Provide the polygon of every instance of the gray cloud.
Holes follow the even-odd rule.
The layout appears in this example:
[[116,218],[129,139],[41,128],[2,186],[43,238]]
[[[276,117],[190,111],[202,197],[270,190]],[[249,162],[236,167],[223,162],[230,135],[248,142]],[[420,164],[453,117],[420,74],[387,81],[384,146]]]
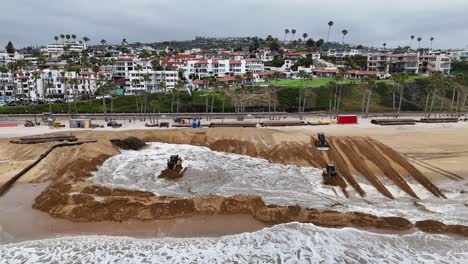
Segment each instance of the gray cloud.
[[327,22],[332,19],[335,23],[331,37],[333,41],[341,39],[341,29],[348,29],[347,42],[378,46],[385,42],[391,47],[408,45],[412,34],[423,37],[422,46],[428,46],[430,37],[435,36],[434,48],[465,47],[468,43],[468,17],[465,13],[468,8],[468,0],[448,0],[441,5],[439,0],[410,1],[404,0],[383,1],[379,0],[357,0],[353,1],[341,0],[316,1],[306,0],[165,0],[80,0],[76,1],[56,0],[41,1],[33,0],[16,0],[2,3],[0,21],[0,44],[2,48],[10,39],[16,46],[37,45],[44,45],[53,41],[53,36],[67,33],[90,37],[94,44],[105,38],[109,43],[119,43],[122,38],[126,38],[130,42],[146,42],[191,39],[196,36],[251,36],[256,35],[264,37],[270,34],[282,39],[284,28],[296,28],[299,38],[305,31],[312,39],[325,38],[327,33]]

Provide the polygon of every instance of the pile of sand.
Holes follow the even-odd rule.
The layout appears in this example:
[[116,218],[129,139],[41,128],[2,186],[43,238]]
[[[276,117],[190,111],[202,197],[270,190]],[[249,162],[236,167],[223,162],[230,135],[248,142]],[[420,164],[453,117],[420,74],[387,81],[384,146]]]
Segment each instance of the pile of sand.
[[[202,197],[191,199],[183,199],[171,197],[156,197],[151,193],[123,190],[112,190],[96,186],[88,179],[106,159],[119,153],[119,149],[108,140],[135,136],[147,142],[160,142],[206,146],[213,150],[235,153],[264,158],[272,162],[311,166],[322,168],[326,162],[334,162],[348,185],[361,195],[367,195],[358,182],[363,179],[371,183],[378,191],[389,198],[394,198],[392,194],[378,176],[384,175],[390,181],[411,196],[418,196],[409,186],[406,181],[417,181],[436,197],[444,197],[443,193],[397,152],[374,139],[362,137],[329,137],[331,152],[318,152],[313,145],[315,140],[310,133],[301,132],[293,133],[285,131],[265,129],[230,129],[188,130],[149,130],[113,132],[96,132],[86,131],[76,134],[79,139],[98,140],[97,143],[58,149],[54,151],[37,166],[25,175],[24,181],[52,181],[51,185],[36,199],[35,208],[57,217],[65,218],[75,221],[92,221],[113,220],[174,218],[206,213],[217,214],[247,213],[265,222],[280,223],[293,221],[308,222],[328,226],[356,226],[382,228],[397,230],[407,230],[415,226],[404,218],[387,218],[357,213],[342,213],[331,211],[320,211],[306,208],[265,205],[260,197]],[[48,143],[29,146],[8,146],[10,153],[5,153],[10,161],[31,158],[48,147]],[[105,196],[104,201],[96,200],[94,195]],[[8,142],[0,142],[2,153]],[[453,232],[451,228],[443,228],[444,232]],[[467,232],[462,227],[457,231]]]

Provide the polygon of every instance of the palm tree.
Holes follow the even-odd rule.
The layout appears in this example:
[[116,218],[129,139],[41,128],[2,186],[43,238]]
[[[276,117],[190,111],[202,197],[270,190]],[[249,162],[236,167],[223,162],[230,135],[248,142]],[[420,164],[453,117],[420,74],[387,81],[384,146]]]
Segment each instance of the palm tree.
[[136,72],[137,70],[138,75],[138,79],[140,79],[140,72],[143,71],[143,68],[141,64],[137,64],[135,67]]
[[386,51],[386,49],[387,43],[383,43],[384,51]]
[[410,49],[412,49],[412,47],[413,41],[415,37],[416,36],[412,35],[410,37],[411,40],[410,45]]
[[429,79],[430,84],[429,87],[429,93],[433,94],[432,95],[432,98],[429,110],[427,117],[430,117],[432,114],[433,108],[437,94],[438,91],[443,88],[445,80],[445,78],[442,72],[438,71],[433,73],[431,77]]
[[291,42],[292,42],[296,33],[296,30],[294,29],[291,30],[292,35]]
[[40,74],[37,72],[33,72],[32,74],[33,86],[34,84],[33,88],[34,90],[35,98],[36,104],[38,100],[37,81],[40,79]]
[[57,43],[59,39],[59,37],[58,36],[54,36],[55,43],[57,44]]
[[287,36],[290,32],[290,30],[289,29],[285,29],[284,33],[285,32],[284,44],[285,43],[286,43]]
[[422,39],[423,38],[419,37],[417,38],[418,44],[418,49],[419,51],[421,47],[420,46]]
[[123,47],[124,46],[128,44],[126,38],[123,38],[121,43]]
[[364,82],[366,85],[368,91],[368,95],[366,108],[365,113],[365,118],[368,118],[369,114],[370,104],[371,97],[373,88],[375,87],[376,79],[375,77],[366,77],[364,80]]
[[[335,102],[333,102],[333,107],[332,104],[333,98],[334,96],[332,95],[336,94],[336,91],[337,85],[335,81],[331,81],[327,84],[329,91],[329,114],[330,114],[329,118],[332,119],[333,117],[333,108],[335,104]],[[336,99],[335,100],[336,102]]]
[[466,80],[464,74],[460,73],[456,75],[454,83],[452,95],[451,112],[451,114],[453,110],[453,106],[455,98],[455,93],[456,95],[456,107],[455,112],[458,114],[460,99],[460,94],[464,94],[464,87],[466,84]]
[[397,87],[396,87],[399,94],[399,101],[398,108],[396,116],[398,118],[400,115],[402,103],[403,96],[405,88],[406,88],[408,77],[406,74],[399,74],[396,78],[394,77],[396,84],[397,82]]
[[[46,85],[47,95],[51,94],[50,90],[54,88],[54,86],[53,82],[49,80]],[[46,101],[48,101],[49,107],[49,112],[52,113],[52,107],[50,98]]]
[[434,37],[430,37],[430,48],[432,51],[433,45]]
[[70,39],[71,39],[71,35],[70,34],[66,34],[65,37],[67,41],[68,44]]
[[307,33],[303,33],[302,37],[303,35],[304,44],[306,42],[308,35]]
[[74,43],[77,37],[75,34],[72,34],[71,37],[73,40]]
[[[304,87],[301,87],[303,88],[299,90],[298,103],[298,113],[299,119],[303,120],[302,119],[301,111],[302,107],[302,90],[304,90]],[[307,73],[303,70],[302,70],[298,72],[297,77],[301,79],[302,86],[304,86],[304,83],[307,78],[308,78]]]
[[62,41],[62,44],[64,44],[65,35],[63,34],[61,34],[60,37]]
[[87,44],[90,40],[90,38],[89,38],[85,36],[84,38],[83,36],[83,40],[87,48],[89,46]]
[[329,38],[331,29],[334,24],[334,22],[333,21],[329,21],[328,24],[329,30],[328,28],[327,40],[327,44],[329,42]]
[[[178,118],[179,110],[179,103],[180,89],[183,88],[184,83],[183,81],[179,79],[176,83],[175,85],[176,95],[176,112]],[[214,101],[214,98],[213,99]]]
[[344,30],[341,31],[343,32],[341,32],[343,36],[342,37],[342,45],[344,45],[344,40],[345,36],[349,33],[348,32],[345,28]]
[[337,84],[339,84],[339,87],[338,98],[336,106],[336,115],[338,115],[341,101],[341,97],[344,81],[344,75],[346,74],[347,70],[346,68],[341,68],[339,69],[340,73],[336,76],[335,80],[336,79]]
[[108,45],[107,44],[106,40],[104,39],[103,39],[99,42],[104,46]]
[[394,117],[396,118],[396,93],[398,89],[399,83],[401,81],[399,81],[401,74],[397,73],[396,73],[392,75],[393,82],[391,86],[392,88],[392,108]]
[[251,84],[253,79],[253,73],[249,71],[247,71],[244,75],[244,77],[248,84]]

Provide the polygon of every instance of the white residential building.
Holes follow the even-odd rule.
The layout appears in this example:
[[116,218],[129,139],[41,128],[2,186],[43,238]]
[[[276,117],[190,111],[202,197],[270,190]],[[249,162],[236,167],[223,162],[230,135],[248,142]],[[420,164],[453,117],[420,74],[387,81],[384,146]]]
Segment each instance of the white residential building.
[[468,50],[448,50],[445,54],[453,60],[460,61],[468,61]]
[[76,52],[80,53],[84,50],[87,49],[86,43],[82,42],[67,42],[63,43],[60,43],[48,44],[46,50],[49,55],[53,58],[58,57],[64,54],[65,53],[65,49],[68,49],[68,52]]
[[450,74],[450,65],[451,61],[449,57],[444,54],[427,54],[421,55],[418,53],[390,54],[392,53],[368,53],[367,66],[368,71],[376,71],[388,73],[423,74],[430,75],[435,71],[442,71],[446,74]]
[[254,73],[264,71],[263,63],[259,60],[255,59],[229,60],[228,59],[222,60],[208,59],[210,60],[189,60],[181,67],[183,71],[184,77],[187,79],[194,80],[201,79],[207,77],[223,77],[231,75],[243,75],[247,72],[250,71]]
[[358,55],[361,55],[361,51],[357,49],[331,49],[327,51],[327,56],[330,57],[343,58],[350,57]]
[[24,56],[16,51],[12,54],[10,54],[5,51],[0,51],[0,65],[5,66],[9,64],[18,60],[24,59]]
[[437,71],[441,71],[445,74],[449,75],[450,74],[451,66],[451,58],[444,54],[439,54],[441,55],[422,55],[420,56],[419,67],[419,73],[422,74],[430,75],[435,72]]
[[[140,94],[146,92],[165,92],[174,89],[179,79],[177,71],[156,71],[152,70],[141,71],[139,72],[135,70],[129,72],[129,83],[126,87],[126,93],[136,94]],[[143,77],[148,74],[149,80],[145,81]],[[137,82],[134,81],[137,80]]]

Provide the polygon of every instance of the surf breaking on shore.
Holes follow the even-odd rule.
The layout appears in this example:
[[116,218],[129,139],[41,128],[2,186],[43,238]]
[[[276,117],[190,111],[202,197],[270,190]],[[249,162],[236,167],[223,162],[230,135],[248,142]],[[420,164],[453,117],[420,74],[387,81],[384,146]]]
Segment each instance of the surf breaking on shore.
[[331,263],[421,263],[425,262],[440,263],[463,263],[468,257],[468,241],[442,235],[433,235],[420,232],[404,235],[379,234],[347,228],[333,229],[318,227],[311,224],[289,223],[251,233],[246,233],[218,238],[185,238],[139,239],[124,237],[90,236],[66,237],[25,242],[0,246],[0,263],[35,263],[42,262],[75,263],[221,263],[229,262],[236,263],[254,262],[267,263],[316,263],[320,262]]

